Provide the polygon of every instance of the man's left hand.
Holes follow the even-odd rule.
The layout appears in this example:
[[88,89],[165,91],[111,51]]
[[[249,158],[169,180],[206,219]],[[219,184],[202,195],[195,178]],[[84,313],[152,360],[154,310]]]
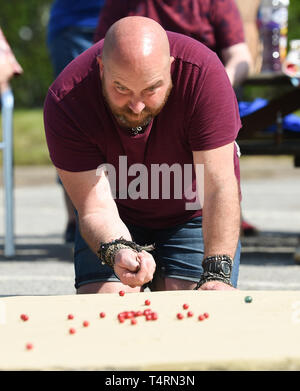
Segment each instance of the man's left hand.
[[235,288],[227,284],[220,281],[208,281],[201,285],[202,286],[198,289],[201,290],[237,290],[237,288]]

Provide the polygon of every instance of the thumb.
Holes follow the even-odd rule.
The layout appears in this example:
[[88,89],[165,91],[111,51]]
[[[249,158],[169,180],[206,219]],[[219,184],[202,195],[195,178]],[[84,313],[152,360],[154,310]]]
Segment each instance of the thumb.
[[139,271],[140,267],[141,260],[138,258],[137,253],[133,252],[132,252],[128,258],[126,260],[126,268],[131,271],[134,272],[135,272]]

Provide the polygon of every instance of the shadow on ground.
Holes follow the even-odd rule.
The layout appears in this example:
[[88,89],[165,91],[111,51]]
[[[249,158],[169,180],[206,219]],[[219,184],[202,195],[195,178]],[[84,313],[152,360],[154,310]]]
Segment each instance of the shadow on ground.
[[60,242],[62,236],[56,235],[46,236],[20,236],[16,237],[15,252],[15,256],[11,257],[4,257],[4,238],[0,236],[0,261],[18,261],[22,262],[37,261],[52,261],[73,262],[73,251],[72,247],[66,245]]
[[[242,247],[241,264],[266,265],[270,265],[295,264],[293,257],[296,248],[299,244],[299,234],[295,233],[262,231],[256,235],[248,237],[242,237],[241,240]],[[8,258],[4,256],[4,242],[3,237],[0,237],[0,261],[17,261],[24,262],[33,261],[54,261],[73,262],[73,249],[65,245],[61,242],[61,236],[57,235],[47,236],[21,236],[16,238],[16,246],[15,244],[16,253],[14,257]]]
[[294,253],[297,246],[299,246],[299,234],[297,233],[264,231],[260,231],[257,235],[241,238],[242,249],[241,258],[241,264],[249,264],[265,266],[266,265],[295,265],[294,258]]

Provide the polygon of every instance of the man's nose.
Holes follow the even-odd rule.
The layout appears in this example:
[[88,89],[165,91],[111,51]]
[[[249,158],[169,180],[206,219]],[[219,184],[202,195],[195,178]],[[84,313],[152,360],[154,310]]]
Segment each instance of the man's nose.
[[145,104],[141,101],[139,100],[135,100],[137,101],[130,101],[128,106],[131,110],[132,112],[136,114],[140,114],[145,107]]

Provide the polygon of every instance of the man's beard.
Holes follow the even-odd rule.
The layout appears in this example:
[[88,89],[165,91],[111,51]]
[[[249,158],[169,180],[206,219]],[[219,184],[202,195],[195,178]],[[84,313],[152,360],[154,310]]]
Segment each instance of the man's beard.
[[[117,121],[120,126],[130,128],[143,127],[149,124],[154,117],[158,115],[165,105],[167,101],[173,86],[171,81],[166,93],[165,97],[161,105],[155,109],[151,109],[145,106],[145,107],[140,114],[134,114],[130,108],[127,105],[121,108],[114,105],[109,98],[105,86],[105,81],[103,76],[102,81],[102,92],[105,99]],[[136,119],[132,120],[128,118],[129,114],[131,118],[135,117]]]

